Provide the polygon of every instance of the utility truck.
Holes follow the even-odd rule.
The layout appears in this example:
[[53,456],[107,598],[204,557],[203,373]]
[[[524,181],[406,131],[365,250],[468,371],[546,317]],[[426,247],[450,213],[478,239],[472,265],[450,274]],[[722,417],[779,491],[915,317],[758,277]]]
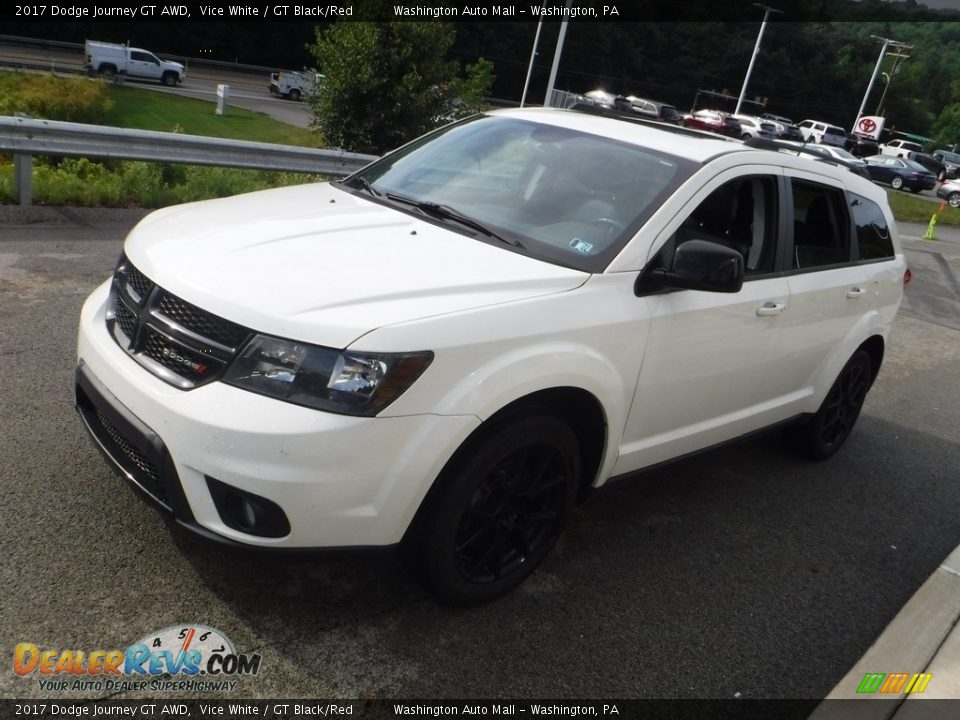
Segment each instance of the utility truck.
[[292,71],[278,71],[271,74],[269,89],[271,93],[292,100],[297,101],[304,97],[308,97],[318,91],[321,86],[325,76],[313,70],[304,70],[300,72]]
[[85,66],[89,72],[110,76],[123,76],[158,80],[164,85],[173,87],[185,80],[185,67],[180,63],[162,60],[149,51],[120,44],[93,41],[87,40],[85,44]]

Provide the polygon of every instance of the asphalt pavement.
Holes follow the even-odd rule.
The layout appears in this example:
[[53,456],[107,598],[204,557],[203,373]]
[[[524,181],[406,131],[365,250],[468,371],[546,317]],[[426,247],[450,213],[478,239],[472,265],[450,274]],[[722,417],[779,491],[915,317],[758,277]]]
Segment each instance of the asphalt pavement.
[[[846,448],[825,464],[797,460],[773,432],[595,492],[573,515],[569,528],[543,567],[515,592],[487,606],[457,610],[437,604],[391,559],[268,559],[219,549],[171,528],[113,475],[86,437],[71,405],[77,316],[85,296],[111,273],[126,233],[143,211],[0,207],[0,569],[0,649],[31,641],[45,648],[115,649],[175,623],[201,623],[221,630],[241,651],[262,653],[262,671],[232,692],[236,697],[822,698],[836,686],[960,540],[960,483],[960,332],[949,300],[960,264],[960,244],[907,240],[909,262],[917,269],[882,369]],[[63,697],[13,673],[8,662],[0,673],[0,697]],[[121,692],[114,697],[165,697],[164,693]]]

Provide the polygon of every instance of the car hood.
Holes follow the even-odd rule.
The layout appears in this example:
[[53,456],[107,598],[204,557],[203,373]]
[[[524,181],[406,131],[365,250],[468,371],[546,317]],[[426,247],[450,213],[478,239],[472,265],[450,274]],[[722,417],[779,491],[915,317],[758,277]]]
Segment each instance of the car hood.
[[128,236],[124,250],[133,264],[157,284],[201,308],[258,331],[333,347],[344,347],[378,327],[574,289],[587,280],[589,274],[537,260],[473,238],[325,184],[312,184],[266,191],[163,209],[145,218]]

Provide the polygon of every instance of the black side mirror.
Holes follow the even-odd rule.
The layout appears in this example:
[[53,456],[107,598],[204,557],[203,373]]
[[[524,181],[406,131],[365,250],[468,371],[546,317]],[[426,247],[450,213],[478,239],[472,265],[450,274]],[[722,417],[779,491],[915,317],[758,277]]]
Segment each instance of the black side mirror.
[[672,269],[653,269],[649,275],[649,280],[658,285],[665,287],[716,292],[735,293],[741,289],[744,276],[744,260],[741,253],[733,249],[717,243],[701,240],[690,240],[678,246],[674,254]]

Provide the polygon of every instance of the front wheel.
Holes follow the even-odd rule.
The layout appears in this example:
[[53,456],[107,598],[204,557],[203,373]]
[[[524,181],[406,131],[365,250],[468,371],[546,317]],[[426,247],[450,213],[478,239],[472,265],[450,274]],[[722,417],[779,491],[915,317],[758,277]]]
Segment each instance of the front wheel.
[[860,413],[867,392],[871,384],[872,364],[869,354],[861,349],[854,354],[841,371],[816,414],[790,433],[798,449],[813,460],[823,460],[829,458],[841,447],[849,435]]
[[162,84],[168,87],[172,87],[176,85],[178,79],[176,74],[171,72],[172,73],[165,73],[162,77]]
[[537,414],[507,421],[455,459],[438,480],[439,484],[418,516],[407,551],[427,586],[441,599],[454,604],[467,605],[488,601],[516,587],[534,571],[555,544],[572,504],[578,485],[580,469],[577,437],[568,425],[554,416]]
[[299,101],[301,97],[301,92],[297,89],[293,89],[289,91],[287,96],[289,100],[295,101]]
[[960,192],[951,192],[947,197],[947,202],[951,207],[956,208],[960,207]]
[[891,185],[894,189],[899,190],[903,187],[904,182],[902,178],[896,175],[891,181]]

